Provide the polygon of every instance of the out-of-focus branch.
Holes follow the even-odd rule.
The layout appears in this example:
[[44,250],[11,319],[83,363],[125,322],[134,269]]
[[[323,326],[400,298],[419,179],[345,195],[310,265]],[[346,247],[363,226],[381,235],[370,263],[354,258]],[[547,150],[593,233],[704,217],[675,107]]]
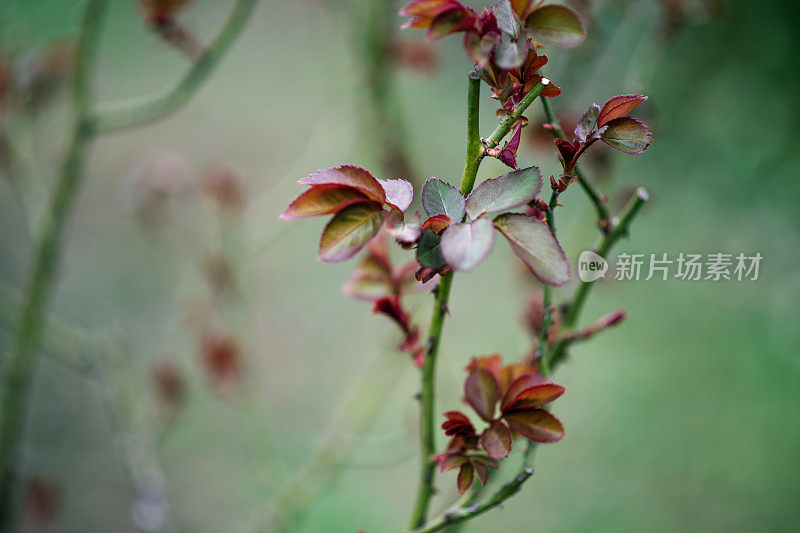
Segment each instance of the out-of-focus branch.
[[374,146],[387,177],[408,179],[413,182],[415,175],[412,164],[408,140],[408,131],[396,89],[396,63],[392,54],[398,27],[396,3],[390,1],[375,1],[351,0],[349,4],[350,16],[348,27],[353,29],[356,52],[361,66],[362,88],[367,98],[359,108],[365,115],[365,138]]
[[184,76],[162,92],[157,94],[99,106],[92,116],[92,121],[98,133],[104,134],[129,128],[138,127],[169,116],[186,104],[212,72],[243,30],[258,0],[237,0],[226,22],[212,43]]

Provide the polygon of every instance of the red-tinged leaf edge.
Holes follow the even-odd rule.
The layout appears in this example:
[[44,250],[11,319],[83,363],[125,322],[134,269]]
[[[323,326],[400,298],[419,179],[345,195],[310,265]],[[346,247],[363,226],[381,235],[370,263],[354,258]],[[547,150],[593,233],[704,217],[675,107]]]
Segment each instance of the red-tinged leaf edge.
[[529,440],[539,443],[552,443],[561,440],[565,435],[563,425],[557,418],[547,411],[543,409],[533,408],[535,409],[517,410],[504,414],[503,418],[513,430]]
[[514,410],[524,409],[538,407],[545,405],[552,402],[562,395],[566,389],[561,385],[554,383],[542,383],[529,386],[525,386],[529,383],[525,375],[511,383],[501,405],[501,410],[503,413]]
[[[567,284],[572,279],[571,274],[571,268],[564,252],[560,244],[549,229],[544,221],[526,215],[513,213],[508,213],[500,215],[494,219],[495,226],[508,241],[514,252],[526,265],[529,269],[539,280],[548,285],[554,287],[559,287]],[[549,277],[538,271],[529,263],[525,253],[527,250],[505,230],[504,222],[513,217],[522,217],[531,221],[531,223],[543,225],[550,234],[557,250],[566,267],[566,275],[559,277]],[[541,261],[541,259],[537,257],[537,260]]]
[[495,377],[487,370],[481,368],[477,368],[470,372],[464,384],[464,399],[475,411],[482,419],[488,422],[493,419],[496,405],[499,398],[499,386]]
[[440,233],[449,226],[452,222],[448,216],[444,214],[438,214],[440,215],[435,215],[427,219],[422,225],[422,229],[428,229],[436,233]]
[[643,122],[631,117],[623,117],[611,121],[605,125],[600,137],[601,140],[611,147],[631,155],[638,155],[644,152],[652,142],[653,138],[648,126]]
[[313,187],[305,191],[292,201],[285,211],[280,216],[280,220],[293,220],[336,213],[349,205],[370,200],[364,193],[354,187],[335,184],[326,184]]
[[[359,250],[378,234],[386,215],[380,204],[376,202],[364,202],[353,204],[339,211],[329,222],[324,229],[320,239],[318,259],[324,262],[339,262],[347,260],[357,254]],[[353,235],[357,231],[364,231],[359,235]],[[355,237],[355,241],[349,242]]]
[[637,106],[647,100],[648,96],[639,94],[629,94],[625,95],[619,95],[611,98],[604,104],[597,118],[597,126],[601,127],[613,120],[619,118],[626,116]]
[[402,179],[391,179],[387,180],[381,179],[376,179],[384,191],[386,199],[386,203],[397,208],[404,213],[410,205],[413,199],[413,195],[414,191],[413,186],[410,182]]
[[439,468],[441,473],[445,473],[451,470],[459,467],[468,462],[468,458],[462,454],[454,453],[456,454],[447,454],[440,460],[440,464]]
[[491,457],[497,460],[501,460],[509,456],[512,449],[513,440],[511,432],[507,426],[501,421],[495,420],[482,433],[479,440],[481,446],[487,453]]
[[460,468],[457,480],[457,489],[459,494],[463,494],[472,485],[474,477],[474,467],[471,462],[465,462]]
[[357,189],[373,200],[381,204],[385,203],[386,196],[383,188],[376,178],[368,171],[361,167],[353,165],[342,165],[316,171],[316,172],[298,181],[299,184],[314,186],[331,184],[351,186]]
[[470,438],[476,434],[475,429],[468,417],[459,411],[449,411],[444,413],[446,420],[442,423],[441,428],[444,432],[446,436],[460,437],[466,439]]

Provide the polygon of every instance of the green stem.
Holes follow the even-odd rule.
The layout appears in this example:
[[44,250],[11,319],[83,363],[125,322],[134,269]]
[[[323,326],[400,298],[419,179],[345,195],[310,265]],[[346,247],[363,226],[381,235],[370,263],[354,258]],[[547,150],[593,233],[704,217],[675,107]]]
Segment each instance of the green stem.
[[94,118],[98,132],[103,134],[134,127],[142,126],[163,118],[177,111],[195,94],[197,90],[208,77],[242,31],[258,0],[237,0],[226,22],[212,43],[184,76],[158,94],[137,98],[117,103],[108,104],[97,109]]
[[[424,361],[421,374],[421,442],[422,464],[417,498],[411,521],[411,528],[417,528],[425,523],[430,502],[434,491],[433,480],[435,475],[436,463],[433,459],[435,452],[435,377],[436,361],[453,278],[453,273],[441,276],[436,295],[429,331],[428,349]],[[473,189],[481,159],[481,144],[479,132],[480,79],[474,72],[469,75],[468,82],[467,147],[464,169],[460,189],[465,197]]]
[[[601,229],[604,233],[608,232],[611,216],[607,206],[605,198],[594,186],[588,179],[582,171],[580,167],[576,165],[575,172],[579,183],[582,188],[589,197],[594,206],[598,216],[598,222]],[[566,138],[557,118],[554,113],[549,101],[546,97],[541,99],[547,122],[552,126],[551,133],[554,138],[562,139]]]
[[[497,146],[525,111],[541,93],[550,82],[546,78],[531,89],[531,90],[516,107],[513,112],[503,119],[496,129],[485,142],[489,148],[493,148]],[[548,98],[542,98],[544,103]]]
[[86,5],[81,26],[72,89],[72,123],[71,140],[35,249],[34,264],[25,288],[21,316],[13,342],[13,350],[5,362],[0,395],[0,529],[10,526],[12,519],[12,502],[18,464],[18,450],[25,417],[31,378],[42,330],[44,310],[52,291],[53,279],[61,248],[63,231],[84,175],[83,168],[89,140],[95,134],[88,117],[91,96],[90,81],[96,58],[107,0],[89,0]]
[[416,529],[413,533],[432,533],[471,519],[488,511],[500,505],[519,491],[524,483],[534,474],[533,460],[537,444],[529,443],[523,455],[523,462],[519,472],[513,479],[502,486],[486,501],[477,505],[460,505],[449,509],[436,518],[433,519],[423,527]]
[[[425,525],[427,514],[434,489],[433,483],[436,465],[433,459],[436,450],[435,445],[434,417],[435,407],[435,375],[436,361],[453,278],[453,273],[442,276],[437,291],[429,333],[428,348],[422,369],[420,403],[421,401],[421,443],[422,463],[418,493],[411,521],[411,530]],[[479,113],[480,79],[473,71],[468,77],[467,149],[460,191],[466,197],[474,186],[480,164],[484,155],[483,148],[479,134]],[[543,90],[547,83],[538,83],[523,99],[508,117],[504,119],[486,142],[491,147],[496,146],[508,133],[513,125]]]
[[[638,188],[632,201],[624,211],[618,222],[612,223],[610,231],[603,237],[595,252],[605,259],[615,243],[622,237],[627,235],[629,226],[638,213],[649,198],[646,188]],[[564,320],[563,329],[567,332],[575,325],[584,306],[593,284],[592,282],[581,282],[567,309]],[[565,355],[568,341],[562,338],[553,349],[550,363],[553,368],[560,363]]]

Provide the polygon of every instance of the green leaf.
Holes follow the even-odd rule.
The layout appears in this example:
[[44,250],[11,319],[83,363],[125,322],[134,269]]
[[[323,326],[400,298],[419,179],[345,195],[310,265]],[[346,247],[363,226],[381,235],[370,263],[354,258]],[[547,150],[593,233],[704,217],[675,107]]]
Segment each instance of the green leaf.
[[324,229],[321,237],[318,257],[321,261],[330,262],[337,262],[347,260],[353,256],[371,239],[378,233],[385,217],[385,213],[380,203],[375,202],[363,202],[346,207],[337,213]]
[[527,168],[518,170],[484,181],[473,190],[466,200],[465,210],[470,219],[474,220],[486,213],[495,213],[518,207],[526,204],[534,198],[540,192],[542,185],[542,176],[538,167],[532,166]]
[[439,270],[446,265],[440,247],[441,236],[426,228],[423,231],[418,244],[416,254],[417,260],[421,265],[435,270]]
[[505,214],[494,218],[494,225],[508,240],[514,252],[543,283],[552,286],[563,286],[571,280],[570,265],[560,245],[545,222],[526,215],[516,214]]
[[623,117],[608,122],[600,136],[601,140],[610,146],[626,153],[634,155],[641,154],[652,142],[652,136],[646,124],[630,117]]
[[291,220],[334,213],[354,203],[369,201],[368,197],[357,189],[352,187],[333,184],[315,186],[299,195],[279,217],[283,220]]
[[565,433],[562,423],[554,416],[544,409],[528,409],[526,410],[512,411],[505,414],[503,418],[513,430],[519,433],[529,440],[540,443],[549,443],[556,442],[562,439]]
[[453,222],[461,222],[464,216],[465,199],[459,190],[448,184],[436,178],[430,178],[423,186],[421,193],[421,200],[423,207],[428,215],[432,217],[439,214],[444,214],[450,218]]
[[473,222],[451,225],[444,232],[441,237],[440,249],[446,264],[454,270],[465,271],[471,271],[488,256],[494,246],[494,229],[492,223],[487,219],[480,219]]
[[383,188],[376,178],[368,171],[360,167],[352,165],[342,165],[336,167],[320,170],[298,181],[298,183],[313,186],[332,184],[349,186],[359,190],[371,199],[382,204],[386,199],[385,193]]
[[551,4],[540,7],[531,13],[526,20],[526,27],[533,31],[535,38],[544,40],[554,44],[571,48],[579,45],[586,39],[586,32],[582,21],[578,14],[571,9],[564,6]]
[[512,435],[508,427],[500,421],[494,420],[490,426],[483,431],[479,440],[480,444],[487,453],[493,458],[497,460],[501,460],[509,456],[512,448]]
[[466,401],[476,412],[483,420],[488,421],[493,420],[496,404],[499,398],[499,386],[494,376],[487,370],[480,368],[475,368],[469,374],[464,385],[464,397]]

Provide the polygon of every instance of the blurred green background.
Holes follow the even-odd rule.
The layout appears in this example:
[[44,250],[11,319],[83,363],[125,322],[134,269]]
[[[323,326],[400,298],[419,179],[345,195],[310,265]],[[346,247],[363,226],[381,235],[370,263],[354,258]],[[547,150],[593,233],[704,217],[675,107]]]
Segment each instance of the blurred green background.
[[[400,338],[394,328],[362,302],[347,300],[339,290],[355,264],[326,265],[314,261],[321,220],[282,224],[276,217],[300,189],[294,182],[315,169],[351,161],[382,173],[375,121],[369,121],[359,30],[370,3],[265,0],[230,55],[187,107],[164,122],[100,139],[92,151],[87,180],[72,221],[51,313],[67,325],[65,337],[51,335],[49,344],[104,360],[102,374],[78,372],[53,357],[40,358],[25,438],[22,472],[55,488],[57,513],[45,526],[26,519],[22,531],[251,531],[258,524],[272,528],[280,511],[304,500],[302,492],[282,489],[309,461],[326,433],[337,443],[299,485],[318,489],[291,532],[404,531],[417,483],[417,371],[393,348]],[[797,531],[800,515],[800,411],[800,269],[800,153],[795,149],[800,87],[795,2],[681,2],[585,0],[575,6],[589,16],[587,43],[577,50],[552,49],[546,72],[564,91],[553,103],[560,114],[575,114],[616,94],[643,91],[651,97],[636,113],[650,123],[656,142],[640,157],[608,152],[588,168],[617,208],[634,185],[646,185],[653,198],[617,251],[762,253],[759,281],[600,281],[583,316],[585,323],[621,306],[629,312],[625,324],[575,348],[556,378],[569,389],[554,408],[568,430],[563,442],[540,449],[535,475],[508,504],[469,523],[466,531]],[[464,366],[471,356],[497,352],[514,360],[530,346],[519,317],[532,282],[524,277],[509,247],[501,243],[476,271],[456,277],[440,360],[438,411],[459,408]],[[425,72],[398,66],[393,82],[417,185],[432,175],[457,183],[463,163],[467,60],[456,36],[436,43],[439,68]],[[147,34],[132,0],[114,0],[106,29],[96,87],[103,100],[156,91],[183,72],[185,59]],[[2,0],[0,10],[3,53],[22,52],[75,32],[79,2],[72,0]],[[30,256],[29,229],[9,179],[0,182],[0,280],[10,288],[22,285]],[[48,185],[63,144],[65,120],[63,96],[23,126],[42,187]],[[200,352],[205,328],[220,328],[238,339],[243,375],[237,383],[214,386],[204,371]],[[577,187],[566,194],[559,235],[572,259],[593,244],[592,209]],[[247,196],[241,213],[222,214],[202,191],[204,176],[221,165],[233,167]],[[152,385],[153,364],[172,364],[187,383],[185,400],[167,424]],[[198,0],[181,20],[200,35],[208,36],[224,17],[230,2]],[[230,263],[236,284],[222,296],[209,288],[208,261],[220,256]],[[556,160],[549,144],[522,148],[521,161],[555,174]],[[417,324],[427,324],[431,296],[420,294],[409,299]],[[441,476],[437,511],[454,500],[455,474]],[[482,132],[493,131],[495,105],[483,87]],[[345,409],[338,408],[358,381],[371,385]],[[481,177],[502,173],[499,163],[486,163]],[[9,328],[0,329],[2,352],[7,352]],[[535,104],[528,115],[535,124],[542,110]],[[422,41],[421,31],[410,31],[402,38]],[[91,349],[66,339],[89,338]],[[343,460],[331,477],[326,463]],[[496,478],[513,474],[514,463]]]

